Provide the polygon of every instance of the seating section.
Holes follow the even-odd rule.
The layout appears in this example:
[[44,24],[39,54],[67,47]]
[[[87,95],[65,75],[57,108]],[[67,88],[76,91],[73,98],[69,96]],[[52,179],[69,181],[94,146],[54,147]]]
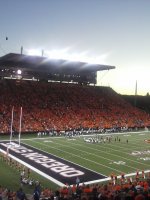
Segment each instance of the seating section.
[[[20,124],[20,108],[22,107],[23,111],[22,122],[22,132],[34,132],[55,130],[59,132],[60,131],[78,129],[87,129],[91,128],[96,129],[129,128],[141,128],[150,126],[150,116],[145,112],[132,106],[127,102],[118,94],[109,87],[87,86],[83,86],[75,84],[60,83],[52,82],[50,83],[34,81],[12,80],[0,80],[0,133],[9,133],[12,120],[13,118],[13,131],[18,131]],[[34,189],[40,188],[38,199],[48,200],[59,199],[82,199],[86,200],[91,199],[95,200],[100,199],[130,199],[134,200],[141,199],[150,199],[150,173],[149,173],[141,177],[124,178],[119,180],[117,178],[111,177],[110,182],[103,184],[84,185],[84,183],[77,185],[70,186],[66,184],[64,188],[58,188],[55,192],[50,188],[43,188],[37,187],[36,182]],[[22,188],[16,192],[9,190],[6,186],[4,187],[0,185],[0,199],[9,199],[13,200],[18,199],[35,199],[34,194],[29,197],[22,191]],[[13,116],[12,113],[12,108],[14,108]],[[23,194],[23,198],[19,197]],[[27,182],[22,183],[27,185]]]
[[72,186],[65,184],[67,185],[63,187],[59,187],[55,190],[50,189],[52,188],[43,188],[39,182],[36,182],[34,186],[30,186],[33,187],[33,194],[26,194],[23,190],[24,187],[21,187],[18,191],[14,191],[10,190],[6,187],[4,187],[0,185],[0,195],[1,200],[9,199],[10,200],[22,199],[29,200],[38,200],[36,199],[43,200],[52,200],[56,199],[67,200],[149,200],[150,198],[150,178],[148,175],[145,179],[141,178],[137,179],[135,177],[122,180],[117,180],[115,184],[110,181],[110,182],[104,184],[102,183],[93,184],[89,185],[84,185],[86,184],[82,183],[78,186],[75,184]]
[[147,113],[132,106],[127,102],[118,94],[109,87],[91,86],[83,86],[75,84],[59,83],[53,82],[49,83],[37,81],[13,80],[0,80],[0,93],[1,91],[0,100],[0,133],[6,133],[10,132],[10,127],[12,116],[12,108],[14,105],[13,128],[14,132],[19,130],[19,126],[20,108],[22,107],[23,111],[22,124],[22,132],[42,131],[57,130],[57,131],[86,128],[93,128],[97,129],[102,128],[109,129],[107,128],[125,127],[132,128],[150,126],[150,117]]

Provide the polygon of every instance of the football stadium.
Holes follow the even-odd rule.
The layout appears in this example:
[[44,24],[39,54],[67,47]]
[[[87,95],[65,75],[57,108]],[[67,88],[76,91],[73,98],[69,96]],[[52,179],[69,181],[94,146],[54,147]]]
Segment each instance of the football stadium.
[[[97,81],[97,72],[104,70],[115,70],[115,66],[92,64],[56,59],[51,59],[41,56],[32,56],[21,54],[10,53],[0,57],[0,89],[1,93],[0,100],[0,174],[2,186],[0,186],[0,195],[4,198],[15,199],[15,191],[20,187],[19,194],[24,190],[28,196],[22,199],[29,199],[35,187],[35,192],[39,192],[37,199],[133,199],[139,193],[145,194],[145,198],[150,199],[150,193],[150,117],[149,113],[132,105],[110,87],[96,85]],[[6,186],[10,190],[6,192]]]

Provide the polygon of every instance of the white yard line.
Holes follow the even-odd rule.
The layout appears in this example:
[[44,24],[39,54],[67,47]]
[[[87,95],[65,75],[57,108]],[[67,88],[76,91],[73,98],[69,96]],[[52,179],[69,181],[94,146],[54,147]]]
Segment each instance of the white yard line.
[[[43,140],[53,138],[49,137],[46,137],[42,138],[22,139],[25,140],[29,140],[33,141],[33,139],[35,143],[39,143],[41,145],[51,148],[56,149],[60,151],[83,159],[96,164],[102,166],[103,166],[112,170],[117,171],[121,173],[122,173],[122,171],[114,169],[115,168],[109,167],[107,166],[90,160],[69,152],[65,151],[59,149],[54,147],[50,147],[49,145],[44,145],[39,142],[35,141],[35,139],[41,139]],[[62,187],[65,185],[55,179],[49,176],[48,176],[39,170],[38,170],[30,165],[15,157],[11,155],[9,156],[11,157],[17,161],[28,167],[39,174],[48,179],[52,181],[56,184]],[[110,177],[102,179],[101,179],[94,181],[86,182],[85,184],[99,183],[102,182],[110,180]],[[137,174],[135,173],[129,173],[131,174],[126,174],[125,177],[129,177],[134,176]],[[129,159],[125,158],[124,159],[141,164],[143,165],[143,163]],[[89,147],[87,146],[86,148],[90,149],[95,150],[95,148]],[[74,145],[83,146],[75,143],[74,143],[72,144]],[[109,152],[99,150],[97,150],[106,153],[107,153]],[[145,173],[146,173],[150,172],[150,170],[146,170]],[[6,152],[0,149],[1,152],[6,153]],[[90,153],[89,153],[87,153],[95,156],[97,155]],[[88,152],[84,152],[86,151],[81,150],[82,152],[86,153]],[[117,156],[114,154],[109,153],[111,155]],[[114,150],[115,149],[109,148],[110,150]],[[61,137],[54,137],[59,139]],[[58,144],[60,145],[60,143],[56,143],[54,144]],[[117,178],[120,178],[120,176],[117,176]],[[67,145],[62,145],[61,143],[62,146],[66,146]],[[69,147],[75,149],[77,148]],[[128,149],[126,148],[121,148],[124,149]],[[120,150],[116,150],[114,151],[118,151]],[[121,158],[123,157],[119,156],[117,157],[121,157]],[[141,172],[138,173],[141,174]],[[108,145],[107,148],[108,150]],[[111,159],[106,159],[109,160]],[[29,146],[31,146],[30,144]],[[75,162],[74,164],[76,164]],[[147,165],[146,163],[145,165]]]
[[[86,184],[93,184],[103,182],[112,180],[111,179],[111,177],[108,177],[103,179],[97,180],[86,182]],[[130,174],[125,174],[125,179],[127,177],[131,177],[136,176],[136,173],[128,173]],[[146,173],[145,174],[150,172],[150,170],[147,170],[143,172]],[[117,176],[117,179],[120,179],[121,177],[121,175]],[[139,172],[139,173],[141,176],[142,172]],[[79,184],[82,185],[82,184],[83,183]]]
[[[36,142],[34,139],[34,142],[41,145],[42,146],[43,146],[54,149],[58,150],[62,152],[70,155],[75,157],[82,158],[80,159],[85,160],[89,162],[93,163],[97,165],[102,166],[109,169],[116,171],[120,173],[122,173],[124,172],[116,169],[103,164],[101,164],[97,162],[91,160],[78,155],[71,153],[67,151],[61,150],[63,149],[59,149],[55,147],[54,147],[44,144],[43,144],[39,142]],[[55,156],[57,155],[51,154]],[[71,162],[75,164],[77,163]]]
[[[53,178],[42,172],[36,168],[35,168],[27,163],[21,160],[10,154],[9,153],[9,157],[10,157],[18,162],[31,169],[42,176],[53,182],[61,187],[63,187],[66,185]],[[97,180],[86,182],[83,184],[91,184],[103,182],[111,180],[111,178],[109,177],[106,178]],[[129,173],[131,174],[126,174],[125,177],[131,177],[136,175],[136,173]],[[0,153],[1,152],[5,154],[7,153],[4,151],[4,150],[0,149]],[[150,171],[150,170],[146,170],[148,171],[145,171],[145,173],[149,173]],[[118,179],[122,177],[121,176],[117,176]],[[139,172],[139,174],[142,174],[142,172]],[[81,184],[82,186],[82,183]]]
[[[31,165],[29,165],[29,164],[25,162],[10,154],[9,153],[9,157],[10,157],[20,163],[34,171],[44,177],[58,185],[62,187],[65,186],[65,185],[57,180],[50,176],[49,176],[36,168]],[[3,150],[1,149],[0,148],[0,152],[4,153],[5,154],[7,153]]]
[[[105,160],[113,162],[114,160],[107,158],[103,156],[97,155],[93,153],[88,152],[83,150],[80,150],[78,147],[78,149],[71,146],[69,146],[69,148],[80,151],[83,153],[94,156],[99,158],[103,158]],[[116,154],[107,153],[106,151],[103,151],[96,149],[88,147],[86,147],[86,148],[94,150],[101,152],[105,152],[103,153],[118,157]],[[126,166],[135,170],[136,170],[138,169],[129,165],[125,164],[124,166]],[[81,147],[83,145],[75,144],[77,143],[72,143],[72,145],[79,146]],[[67,147],[67,145],[64,145],[59,143],[55,143],[55,144],[59,144],[59,145]],[[122,158],[123,157],[119,156],[120,157]]]
[[[99,152],[101,152],[105,154],[112,155],[110,156],[118,157],[125,160],[131,161],[135,163],[141,164],[149,167],[149,164],[146,164],[142,162],[137,161],[127,158],[125,158],[125,157],[110,153],[106,151],[90,147],[89,147],[88,143],[86,147],[86,148],[91,149],[95,151],[95,150]],[[105,158],[103,159],[113,161],[115,160],[108,159],[102,156],[97,155],[90,153],[87,154],[90,154],[96,156],[100,158]],[[79,146],[83,146],[81,145],[76,143],[72,143],[72,145]],[[85,153],[87,153],[86,151],[81,150],[78,148],[77,150],[81,151]],[[57,143],[54,144],[59,144],[60,145],[68,147],[66,146],[68,145],[62,145],[63,144]],[[132,167],[128,165],[125,166],[128,166],[134,169],[138,169],[133,167]],[[69,148],[75,149],[77,149],[72,147],[72,146]],[[109,148],[112,150],[115,150],[111,148]],[[96,145],[95,143],[94,145]]]
[[[124,162],[125,160],[133,162],[138,164],[143,165],[149,168],[149,164],[148,164],[141,162],[131,159],[127,158],[114,154],[108,152],[103,150],[95,149],[98,151],[109,155],[117,157],[122,159],[122,157]],[[115,160],[108,159],[102,156],[94,155],[96,154],[88,153],[90,154],[98,157],[101,158],[105,159],[106,160],[113,161]],[[126,164],[126,166],[135,169],[133,170],[137,170],[137,168],[131,166]],[[94,148],[88,147],[88,143],[86,147],[87,148],[94,150],[95,150]],[[80,145],[74,142],[73,145],[81,146],[83,145]],[[107,144],[107,149],[113,150],[115,149],[110,148]],[[82,152],[87,153],[87,152],[82,150]],[[71,147],[69,147],[74,149],[76,150],[75,148]],[[115,151],[119,152],[119,150],[115,150]],[[63,146],[67,146],[65,145],[61,144]],[[58,144],[60,145],[60,143],[55,143]],[[126,148],[121,148],[124,149],[128,149]],[[63,150],[58,149],[61,151]],[[113,145],[113,146],[117,147],[114,145]],[[80,150],[79,147],[78,150]],[[108,165],[107,168],[109,168]],[[69,152],[64,152],[67,153]],[[128,155],[127,152],[126,154]]]

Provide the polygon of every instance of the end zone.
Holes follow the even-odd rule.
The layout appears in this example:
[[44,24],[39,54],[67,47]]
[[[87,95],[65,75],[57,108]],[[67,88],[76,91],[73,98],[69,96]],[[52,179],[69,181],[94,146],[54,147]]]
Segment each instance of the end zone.
[[31,169],[41,175],[50,180],[56,184],[60,186],[63,186],[67,184],[71,185],[75,184],[76,177],[79,177],[81,182],[87,184],[93,183],[96,182],[100,182],[105,179],[107,180],[107,177],[103,175],[93,171],[85,168],[74,163],[68,161],[61,158],[48,153],[40,150],[28,145],[21,143],[20,147],[16,142],[12,142],[12,144],[9,143],[5,141],[6,142],[0,142],[0,151],[4,153],[7,153],[7,149],[9,148],[9,157],[10,157]]

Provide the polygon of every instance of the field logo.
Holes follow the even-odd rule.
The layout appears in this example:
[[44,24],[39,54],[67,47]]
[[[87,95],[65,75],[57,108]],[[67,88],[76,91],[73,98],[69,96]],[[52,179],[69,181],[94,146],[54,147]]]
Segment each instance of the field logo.
[[144,157],[146,158],[141,157],[140,160],[147,161],[149,161],[150,159],[150,157]]
[[134,151],[130,154],[134,156],[146,155],[150,155],[150,150],[147,150],[143,151]]
[[123,161],[114,161],[109,164],[112,164],[121,165],[125,165],[127,163]]

